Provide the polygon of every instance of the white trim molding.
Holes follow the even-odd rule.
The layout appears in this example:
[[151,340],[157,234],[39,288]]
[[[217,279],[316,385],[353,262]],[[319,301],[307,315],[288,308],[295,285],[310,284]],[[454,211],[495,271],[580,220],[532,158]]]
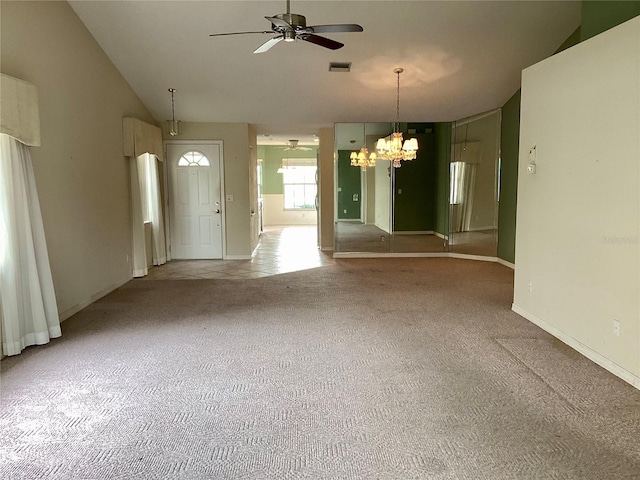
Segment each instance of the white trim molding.
[[505,266],[515,270],[515,264],[507,261],[503,259],[498,257],[497,260],[498,263]]
[[616,376],[620,378],[634,387],[640,390],[640,377],[625,369],[567,334],[547,323],[541,319],[515,304],[512,304],[512,310],[516,313],[555,337],[587,358]]

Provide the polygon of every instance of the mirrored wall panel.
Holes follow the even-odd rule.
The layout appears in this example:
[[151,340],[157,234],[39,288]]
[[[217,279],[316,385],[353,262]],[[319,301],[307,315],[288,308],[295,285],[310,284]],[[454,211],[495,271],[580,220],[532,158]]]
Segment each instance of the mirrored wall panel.
[[396,124],[390,123],[343,123],[335,125],[335,232],[334,253],[440,253],[448,251],[449,179],[449,168],[451,149],[451,123],[425,123],[401,124],[404,139],[415,138],[419,144],[415,159],[401,162],[399,167],[394,167],[390,161],[376,157],[374,166],[370,164],[371,153],[377,153],[376,145],[380,139],[391,139]]
[[338,254],[421,254],[450,252],[475,256],[496,257],[499,190],[500,127],[501,113],[499,109],[449,123],[412,123],[399,125],[404,139],[415,138],[419,144],[416,158],[410,161],[401,161],[399,168],[378,155],[373,165],[370,153],[378,153],[376,149],[379,139],[390,139],[395,130],[395,123],[341,123],[335,125],[335,231],[334,252]]
[[449,240],[450,250],[456,253],[494,257],[497,255],[499,183],[498,179],[500,150],[500,133],[501,111],[496,110],[454,122],[451,152],[449,200],[450,206],[450,223]]

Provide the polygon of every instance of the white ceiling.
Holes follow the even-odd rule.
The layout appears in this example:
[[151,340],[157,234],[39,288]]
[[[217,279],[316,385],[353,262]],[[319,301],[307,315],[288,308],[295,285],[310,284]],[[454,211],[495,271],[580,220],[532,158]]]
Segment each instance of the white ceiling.
[[[393,68],[402,66],[400,114],[403,122],[449,121],[499,107],[519,88],[521,70],[549,56],[580,25],[580,1],[382,1],[332,1],[292,0],[290,12],[305,15],[308,25],[356,23],[364,27],[363,33],[339,33],[323,35],[346,44],[335,52],[303,41],[281,42],[264,54],[251,53],[271,36],[258,34],[209,38],[210,33],[269,30],[271,25],[264,17],[286,12],[286,1],[139,1],[124,0],[118,1],[69,1],[73,9],[157,120],[171,118],[170,87],[175,88],[176,118],[187,122],[238,122],[254,124],[258,132],[258,143],[286,144],[289,139],[298,139],[301,144],[313,144],[312,135],[336,122],[393,122],[396,114],[396,78]],[[329,62],[352,62],[351,73],[329,73]]]

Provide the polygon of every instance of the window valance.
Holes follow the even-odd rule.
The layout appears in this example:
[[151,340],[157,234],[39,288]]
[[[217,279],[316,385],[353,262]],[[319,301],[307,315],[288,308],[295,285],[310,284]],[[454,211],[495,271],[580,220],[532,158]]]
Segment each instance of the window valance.
[[159,160],[163,161],[163,156],[162,133],[160,128],[135,118],[128,117],[124,117],[123,122],[124,156],[131,157],[137,157],[145,153],[155,155]]
[[0,74],[0,112],[0,132],[8,135],[28,146],[41,146],[41,141],[37,89],[33,84],[4,74]]

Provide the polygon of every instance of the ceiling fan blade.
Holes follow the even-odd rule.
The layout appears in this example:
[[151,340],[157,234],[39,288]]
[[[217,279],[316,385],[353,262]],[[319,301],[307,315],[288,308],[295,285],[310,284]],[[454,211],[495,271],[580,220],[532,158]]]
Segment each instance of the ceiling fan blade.
[[335,41],[324,37],[312,34],[306,34],[298,37],[303,40],[332,50],[336,50],[342,48],[344,44]]
[[322,25],[310,26],[305,29],[311,33],[328,33],[351,32],[363,32],[363,27],[359,25],[355,24],[334,24],[332,25]]
[[218,36],[240,35],[247,34],[261,34],[268,33],[272,34],[274,32],[270,30],[268,31],[263,31],[243,32],[234,32],[226,33],[210,34],[209,36],[213,37]]
[[273,25],[290,30],[293,29],[292,25],[280,18],[276,17],[267,17],[265,16],[266,19],[270,21]]
[[253,53],[263,53],[267,51],[277,44],[278,43],[283,40],[284,37],[281,35],[270,39],[255,50]]

